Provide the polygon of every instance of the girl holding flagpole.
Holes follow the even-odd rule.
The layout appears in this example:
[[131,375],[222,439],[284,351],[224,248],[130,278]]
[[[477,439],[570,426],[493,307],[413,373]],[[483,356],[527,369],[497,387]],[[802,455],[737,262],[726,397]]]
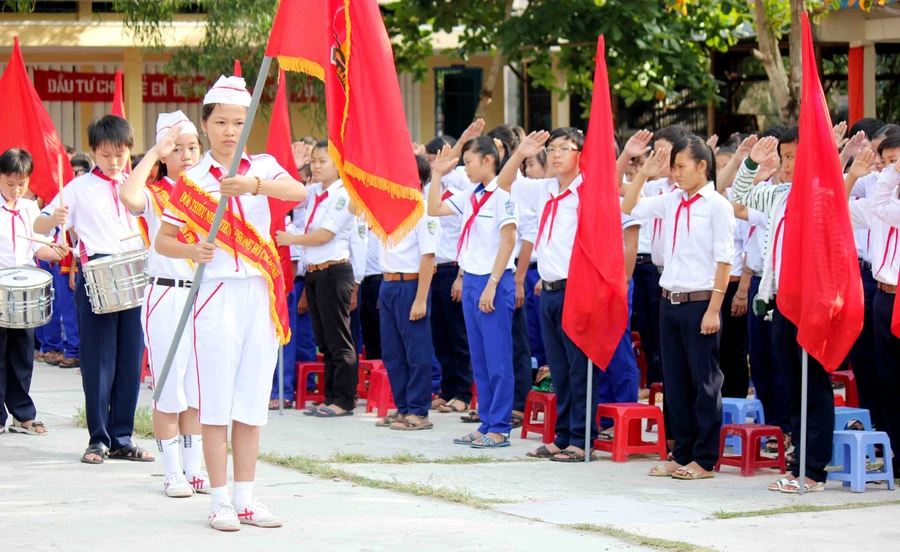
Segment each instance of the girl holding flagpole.
[[[266,423],[268,401],[279,342],[284,342],[289,335],[283,279],[274,244],[268,237],[271,216],[266,196],[297,202],[305,200],[307,191],[268,155],[249,156],[235,150],[252,99],[242,78],[222,76],[205,96],[201,124],[211,148],[199,163],[185,170],[175,187],[154,247],[161,255],[208,264],[201,285],[193,307],[192,327],[199,394],[198,407],[203,439],[203,448],[211,486],[212,503],[208,520],[211,527],[223,531],[236,531],[244,524],[277,528],[283,523],[253,496],[260,427]],[[205,241],[216,205],[224,196],[229,206],[214,245]],[[228,424],[232,423],[232,443],[234,463],[234,500],[229,500],[226,477],[228,453],[227,442]],[[196,245],[183,243],[178,236],[182,227],[198,233],[202,240]],[[235,155],[242,155],[236,177],[224,178]]]

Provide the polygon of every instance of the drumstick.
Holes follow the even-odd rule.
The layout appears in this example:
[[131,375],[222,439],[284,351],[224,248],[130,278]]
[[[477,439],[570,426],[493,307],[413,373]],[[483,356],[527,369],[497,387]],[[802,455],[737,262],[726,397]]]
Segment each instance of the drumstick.
[[63,178],[62,155],[58,153],[58,177],[59,189],[60,203],[60,207],[65,207],[63,192],[64,184]]
[[142,234],[140,232],[133,234],[124,237],[119,241],[125,241],[136,238],[141,237]]
[[49,246],[56,246],[61,245],[51,241],[43,238],[21,235],[17,235],[17,237],[23,239],[34,242]]

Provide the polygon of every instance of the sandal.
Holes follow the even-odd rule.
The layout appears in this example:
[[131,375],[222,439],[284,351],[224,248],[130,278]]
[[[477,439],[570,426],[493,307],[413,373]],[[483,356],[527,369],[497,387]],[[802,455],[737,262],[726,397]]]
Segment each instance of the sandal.
[[433,423],[429,421],[427,417],[422,417],[415,415],[407,415],[404,420],[399,420],[390,426],[392,430],[407,431],[412,431],[432,429],[434,427]]
[[[268,409],[271,411],[279,409],[278,399],[274,399],[269,401],[269,405]],[[285,399],[282,407],[286,410],[293,408],[293,402]]]
[[473,441],[470,445],[472,448],[479,449],[494,449],[512,446],[507,435],[503,435],[501,440],[498,441],[485,435]]
[[376,422],[376,427],[391,427],[392,424],[396,422],[403,422],[405,415],[396,412],[393,414],[391,414],[381,419]]
[[[780,489],[780,492],[787,494],[799,494],[799,480],[791,480]],[[804,493],[819,492],[823,492],[825,489],[825,482],[820,482],[811,487],[806,483],[804,481]]]
[[648,475],[652,477],[671,477],[677,472],[680,467],[673,471],[669,471],[668,465],[663,463],[653,467],[650,471]]
[[321,407],[314,414],[315,417],[326,418],[353,416],[354,415],[353,411],[349,410],[342,413],[338,413],[331,408]]
[[[455,398],[450,401],[442,405],[438,406],[437,410],[442,413],[462,412],[468,409],[469,404],[464,401],[460,399]],[[456,406],[461,405],[463,406]]]
[[476,437],[474,433],[469,433],[461,438],[452,439],[454,444],[463,445],[470,445],[476,440],[481,437]]
[[598,440],[602,442],[612,442],[614,439],[614,434],[610,430],[600,431],[598,435]]
[[313,406],[303,411],[305,412],[301,413],[305,416],[315,416],[316,412],[318,412],[318,406]]
[[674,479],[685,480],[692,480],[711,479],[715,476],[713,471],[707,471],[701,474],[689,467],[681,467],[673,473],[671,477]]
[[549,450],[546,445],[542,445],[533,452],[526,453],[526,457],[531,458],[548,459],[560,453],[554,453]]
[[59,363],[58,367],[66,369],[74,368],[78,368],[80,365],[79,359],[76,357],[68,357]]
[[449,402],[439,397],[438,397],[434,399],[433,398],[431,405],[430,410],[439,410],[440,408],[448,403]]
[[114,451],[109,451],[107,455],[109,459],[115,459],[139,462],[155,462],[155,457],[144,458],[144,454],[146,451],[139,446],[132,444],[130,445]]
[[512,428],[519,428],[523,425],[524,421],[524,416],[516,414],[512,414],[510,421]]
[[583,463],[585,460],[585,454],[578,451],[568,450],[564,450],[550,458],[551,461],[563,463]]
[[[26,428],[23,422],[20,422],[14,418],[12,423],[9,427],[9,433],[17,433],[38,436],[44,436],[48,434],[48,431],[45,425],[41,422],[33,420]],[[42,433],[36,430],[41,427],[44,431]]]
[[465,416],[461,416],[460,418],[463,423],[482,423],[476,411],[471,411]]
[[778,454],[778,439],[773,437],[766,440],[764,452],[768,454]]
[[786,478],[782,478],[775,482],[774,482],[768,486],[768,490],[776,492],[782,491],[785,486],[790,484],[792,481]]
[[[108,457],[108,450],[103,444],[91,444],[85,451],[81,459],[81,463],[92,464],[96,465],[104,463],[104,458]],[[90,455],[100,456],[100,460],[93,460],[86,458]]]

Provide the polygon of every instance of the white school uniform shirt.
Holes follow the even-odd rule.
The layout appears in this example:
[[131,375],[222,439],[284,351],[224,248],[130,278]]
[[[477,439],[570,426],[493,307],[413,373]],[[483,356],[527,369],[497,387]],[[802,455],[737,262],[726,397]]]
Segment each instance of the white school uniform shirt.
[[755,209],[748,208],[749,227],[748,238],[746,242],[746,265],[750,269],[757,275],[762,275],[767,233],[768,217],[762,212]]
[[[457,246],[464,221],[460,215],[439,217],[439,223],[438,244],[435,259],[436,264],[451,263],[456,261],[457,253]],[[442,198],[451,195],[456,192],[466,192],[475,188],[475,184],[468,179],[464,167],[457,167],[441,178],[441,190]],[[424,193],[426,198],[428,196],[428,184]]]
[[[871,249],[872,245],[870,230],[863,228],[854,229],[854,235],[858,257],[869,263],[875,263]],[[878,171],[871,171],[870,173],[858,179],[851,191],[851,197],[855,197],[863,199],[871,197],[880,174]]]
[[[351,235],[358,232],[356,217],[350,211],[350,198],[341,180],[337,180],[329,186],[327,190],[323,192],[321,183],[311,184],[307,189],[309,194],[304,225],[306,232],[312,232],[318,229],[323,228],[334,233],[334,238],[322,246],[304,246],[304,262],[308,265],[316,265],[328,262],[346,260],[350,259],[350,243]],[[316,198],[325,193],[329,194],[316,208],[315,204]],[[313,210],[315,215],[313,219]]]
[[[68,209],[68,222],[64,230],[74,229],[88,257],[98,254],[105,254],[109,255],[144,249],[144,244],[139,236],[123,241],[122,238],[139,233],[139,226],[135,216],[117,199],[121,184],[117,182],[114,193],[113,183],[101,178],[99,168],[72,180],[65,188],[63,196],[64,202]],[[60,205],[61,198],[57,195],[41,212],[49,217]]]
[[[741,276],[744,265],[744,255],[746,252],[751,227],[748,221],[735,218],[735,252],[731,268],[730,276]],[[730,186],[727,190],[727,196],[729,201],[734,201]]]
[[[871,212],[880,222],[879,226],[881,232],[887,232],[882,243],[882,236],[873,229],[873,243],[879,243],[872,248],[873,252],[873,273],[876,279],[890,285],[897,285],[897,255],[895,255],[897,241],[900,237],[900,199],[898,199],[898,184],[900,184],[900,174],[892,164],[888,166],[882,171],[872,192],[866,201]],[[854,213],[851,207],[851,215]],[[881,266],[884,261],[884,267]]]
[[662,231],[664,270],[660,279],[660,286],[672,292],[691,292],[713,290],[717,263],[732,263],[734,256],[734,240],[735,218],[730,202],[717,192],[713,183],[709,183],[697,192],[702,197],[690,206],[681,208],[676,230],[676,218],[683,199],[688,199],[686,193],[682,191],[655,197],[641,197],[632,211],[632,217],[646,222],[659,217],[664,220]]
[[371,229],[367,229],[367,245],[365,275],[365,277],[381,274],[383,271],[381,267],[382,243],[372,231]]
[[[139,214],[146,222],[148,230],[148,235],[151,245],[148,250],[148,272],[151,277],[171,278],[177,280],[191,280],[194,272],[187,260],[170,258],[158,253],[154,246],[156,238],[161,227],[162,220],[155,207],[153,195],[149,188],[144,187],[142,191],[145,201],[145,211]],[[170,186],[174,186],[175,182],[167,176],[164,178]],[[161,209],[165,209],[164,204]]]
[[[662,219],[658,219],[651,221],[644,221],[643,227],[647,228],[650,234],[650,248],[651,260],[654,265],[660,267],[664,267],[664,258],[662,233],[663,223]],[[656,197],[677,191],[678,187],[676,182],[667,177],[648,182],[642,189],[642,197]]]
[[[508,225],[518,226],[518,206],[504,190],[497,188],[486,201],[473,221],[467,240],[463,243],[459,256],[459,265],[465,272],[475,275],[486,275],[491,274],[501,242],[501,229]],[[473,213],[472,198],[479,202],[486,193],[484,185],[480,184],[470,191],[456,191],[445,201],[454,211],[462,216],[463,228]],[[506,266],[506,270],[514,270],[514,258],[511,254]],[[454,258],[456,255],[456,245],[454,245]],[[453,218],[453,214],[442,218]]]
[[[0,210],[0,268],[9,268],[21,266],[36,267],[35,258],[37,251],[44,245],[21,238],[18,236],[34,236],[33,224],[35,219],[40,215],[40,210],[35,201],[19,197],[13,208],[7,208],[5,199],[0,194],[0,201],[4,202]],[[15,210],[19,214],[14,214]]]
[[[513,254],[513,259],[519,259],[523,241],[530,241],[533,245],[536,240],[538,228],[538,218],[537,213],[530,209],[524,208],[519,204],[519,223],[517,229],[517,239]],[[532,253],[529,262],[536,261],[536,254],[532,247]]]
[[353,218],[355,222],[354,229],[350,236],[350,261],[353,271],[355,284],[360,284],[365,276],[367,259],[368,241],[368,226],[363,216]]
[[[540,237],[540,243],[535,242],[539,274],[544,281],[551,282],[567,279],[578,221],[579,189],[583,181],[580,173],[563,193],[572,191],[558,202],[556,216],[552,220],[552,234],[551,230],[551,217],[548,215],[543,232]],[[531,179],[520,175],[512,186],[513,200],[524,209],[529,209],[536,213],[539,228],[544,211],[550,200],[559,196],[560,184],[558,178],[542,179]]]
[[[877,281],[889,285],[898,285],[898,269],[900,269],[900,255],[897,255],[899,234],[900,230],[888,224],[879,218],[873,213],[868,200],[861,198],[851,197],[849,202],[851,221],[855,229],[861,229],[870,232],[870,248],[873,253],[872,266],[872,274]],[[897,196],[895,189],[894,198]]]
[[390,248],[379,243],[379,264],[381,272],[392,273],[418,274],[422,257],[436,252],[438,241],[438,225],[437,218],[425,215],[419,221],[413,231],[408,233],[399,243]]
[[[229,202],[234,215],[240,215],[242,209],[244,222],[253,228],[263,240],[271,240],[270,230],[271,220],[268,198],[262,195],[254,196],[248,193],[232,198]],[[259,270],[239,257],[235,261],[235,255],[217,247],[212,261],[205,266],[204,279],[240,279],[263,276]],[[220,183],[210,171],[215,166],[225,175],[229,170],[213,159],[211,153],[207,152],[198,164],[185,170],[184,175],[201,189],[208,193],[217,201],[221,201]],[[250,156],[243,154],[241,165],[249,164],[245,175],[249,177],[258,177],[263,180],[276,180],[287,173],[272,156],[265,154]],[[180,228],[187,224],[168,208],[164,213],[163,220]],[[228,238],[220,234],[218,238],[228,244]],[[223,220],[229,220],[227,215]]]
[[[636,219],[631,215],[627,215],[620,212],[621,216],[622,227],[623,235],[623,250],[625,246],[624,241],[624,233],[625,229],[631,227],[640,226],[642,230],[644,226],[640,221]],[[624,199],[623,197],[620,197],[620,206]]]

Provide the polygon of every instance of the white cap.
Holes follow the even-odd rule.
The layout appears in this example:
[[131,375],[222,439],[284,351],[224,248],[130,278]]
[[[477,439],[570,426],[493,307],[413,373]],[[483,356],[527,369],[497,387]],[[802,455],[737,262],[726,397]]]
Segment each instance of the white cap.
[[199,134],[196,127],[181,110],[170,113],[163,113],[159,114],[156,129],[156,141],[158,144],[171,128],[179,124],[183,125],[179,135],[191,134],[199,136]]
[[247,91],[245,80],[240,77],[230,77],[220,76],[216,83],[207,93],[204,98],[203,104],[223,104],[244,106],[249,107],[251,100],[251,94]]

